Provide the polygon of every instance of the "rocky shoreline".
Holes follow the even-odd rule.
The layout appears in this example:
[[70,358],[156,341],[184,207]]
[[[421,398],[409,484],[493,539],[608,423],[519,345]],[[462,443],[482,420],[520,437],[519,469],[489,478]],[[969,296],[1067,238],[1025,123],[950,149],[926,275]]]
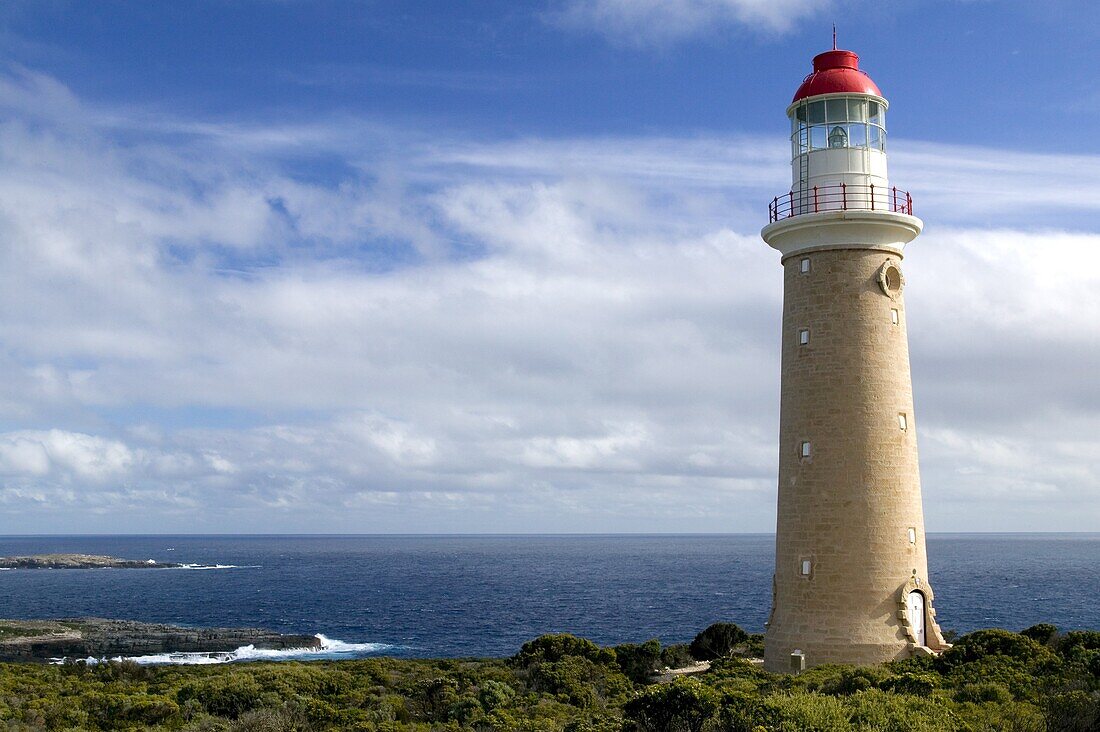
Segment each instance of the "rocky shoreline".
[[72,554],[43,554],[39,555],[0,557],[0,569],[95,569],[104,568],[127,569],[159,569],[180,568],[185,566],[179,563],[159,562],[152,560],[134,560],[98,555]]
[[207,653],[228,652],[243,646],[277,650],[320,647],[320,641],[316,636],[283,634],[256,628],[191,628],[179,626],[97,618],[79,618],[55,620],[0,620],[0,662],[46,662],[60,658],[82,659],[92,657],[140,656],[171,653]]

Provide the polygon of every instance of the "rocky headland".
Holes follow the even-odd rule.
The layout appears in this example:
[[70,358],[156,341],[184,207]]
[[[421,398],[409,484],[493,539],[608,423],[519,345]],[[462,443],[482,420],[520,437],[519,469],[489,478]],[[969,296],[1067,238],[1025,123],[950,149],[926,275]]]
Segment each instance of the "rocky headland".
[[88,569],[105,568],[128,569],[155,569],[178,568],[185,566],[179,563],[159,562],[152,560],[140,560],[122,559],[108,556],[79,554],[43,554],[39,555],[0,557],[0,569]]
[[320,640],[313,635],[287,635],[256,628],[195,628],[121,620],[90,618],[57,620],[0,620],[0,661],[22,661],[43,662],[59,658],[79,659],[93,657],[137,656],[170,653],[208,653],[225,652],[249,645],[266,649],[320,648]]

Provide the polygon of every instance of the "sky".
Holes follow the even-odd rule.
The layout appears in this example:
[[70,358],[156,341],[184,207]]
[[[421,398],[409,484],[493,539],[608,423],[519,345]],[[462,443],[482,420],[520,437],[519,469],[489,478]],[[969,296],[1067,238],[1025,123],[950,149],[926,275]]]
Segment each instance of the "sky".
[[392,533],[773,532],[778,445],[781,272],[777,254],[759,239],[770,199],[790,186],[787,105],[816,53],[832,47],[832,25],[890,101],[888,149],[892,184],[910,191],[926,230],[905,252],[906,302],[927,530],[936,531],[1091,531],[1100,527],[1100,155],[1100,7],[1090,0],[910,0],[567,0],[451,2],[158,0],[93,2],[13,1],[0,5],[0,533]]

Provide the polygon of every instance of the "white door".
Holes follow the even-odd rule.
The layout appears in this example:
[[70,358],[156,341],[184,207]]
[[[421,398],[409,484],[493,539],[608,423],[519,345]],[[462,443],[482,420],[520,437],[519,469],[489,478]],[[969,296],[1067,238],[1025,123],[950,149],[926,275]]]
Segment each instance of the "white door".
[[909,620],[918,644],[922,646],[926,645],[925,624],[925,608],[924,597],[922,593],[918,591],[911,591],[908,596],[908,608]]

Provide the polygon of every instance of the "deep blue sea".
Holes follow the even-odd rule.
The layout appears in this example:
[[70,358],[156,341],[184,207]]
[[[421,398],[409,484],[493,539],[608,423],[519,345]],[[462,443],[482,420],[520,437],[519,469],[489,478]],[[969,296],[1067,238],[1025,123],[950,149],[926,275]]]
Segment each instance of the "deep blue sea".
[[[460,536],[123,536],[0,537],[0,555],[71,552],[231,567],[189,570],[13,570],[0,572],[0,618],[26,618],[94,616],[198,626],[257,626],[284,632],[318,634],[350,644],[355,655],[381,654],[409,657],[505,656],[514,653],[523,642],[546,632],[572,632],[604,645],[658,638],[664,643],[685,642],[714,620],[734,621],[750,631],[762,632],[770,602],[775,536],[767,535]],[[1100,534],[940,534],[927,537],[931,575],[941,627],[962,632],[985,627],[1023,628],[1038,622],[1051,622],[1063,629],[1100,628]]]

